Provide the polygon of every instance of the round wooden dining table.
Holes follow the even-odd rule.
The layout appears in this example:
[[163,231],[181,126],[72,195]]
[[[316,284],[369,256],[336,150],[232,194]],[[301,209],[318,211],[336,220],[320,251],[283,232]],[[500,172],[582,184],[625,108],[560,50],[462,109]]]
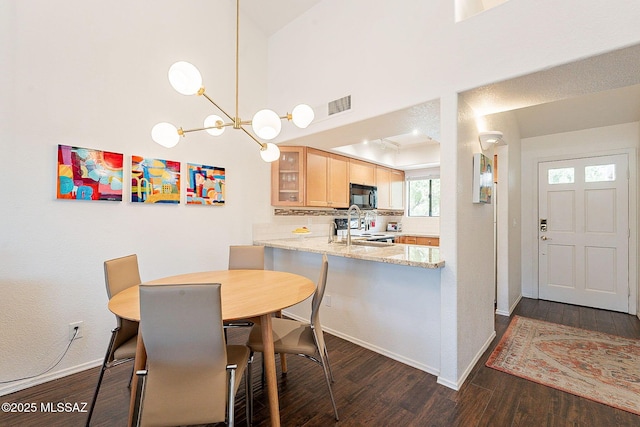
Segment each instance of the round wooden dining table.
[[[264,346],[265,375],[267,383],[271,422],[271,426],[280,426],[280,421],[274,350],[273,346],[271,314],[300,302],[312,295],[316,285],[306,277],[286,272],[266,270],[221,270],[183,274],[163,278],[144,283],[151,285],[180,284],[221,283],[222,316],[225,321],[238,319],[257,318],[260,324]],[[133,286],[118,293],[109,300],[108,306],[110,311],[123,318],[140,322],[139,286]],[[142,339],[142,335],[138,333],[138,338],[134,370],[145,369],[146,353]],[[135,392],[132,393],[129,415],[129,426],[133,421],[132,417],[135,404]],[[136,390],[138,376],[134,375],[131,389]]]

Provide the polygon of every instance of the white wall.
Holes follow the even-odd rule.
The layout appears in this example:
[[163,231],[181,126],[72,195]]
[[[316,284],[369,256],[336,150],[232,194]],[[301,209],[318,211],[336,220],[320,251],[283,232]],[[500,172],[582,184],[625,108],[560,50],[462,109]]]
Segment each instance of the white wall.
[[496,253],[496,314],[509,316],[521,298],[521,192],[521,152],[520,133],[517,121],[513,112],[505,112],[483,117],[479,124],[480,130],[498,130],[502,132],[505,145],[494,147],[488,150],[489,154],[498,154],[497,170],[498,180],[496,191],[496,226],[497,230]]
[[[399,361],[435,375],[439,375],[440,357],[440,270],[413,267],[334,256],[330,256],[326,291],[321,309],[321,319],[323,330]],[[303,275],[316,282],[318,279],[322,256],[316,253],[267,248],[266,261],[276,270],[283,270]],[[285,314],[302,321],[309,321],[311,310],[311,298],[301,303],[286,309]],[[414,325],[414,327],[399,327],[399,325]]]
[[[492,257],[477,251],[485,246],[484,231],[492,229],[491,209],[470,204],[470,169],[473,152],[480,149],[470,146],[472,140],[477,141],[477,129],[471,124],[473,112],[460,105],[462,119],[458,120],[457,94],[466,90],[640,42],[640,29],[636,18],[640,12],[640,3],[630,0],[618,2],[616,8],[606,7],[600,0],[509,2],[455,24],[454,2],[443,0],[428,2],[413,0],[395,2],[360,0],[349,1],[325,0],[269,39],[269,98],[279,109],[303,99],[316,107],[346,95],[352,95],[352,112],[314,124],[305,131],[282,134],[282,140],[311,134],[396,111],[434,99],[441,99],[442,216],[440,220],[441,250],[447,265],[442,272],[442,377],[450,380],[453,386],[462,381],[493,330],[493,280]],[[540,32],[540,22],[545,22],[545,30]]]
[[[176,60],[189,60],[200,68],[210,95],[230,112],[234,112],[234,66],[235,6],[233,2],[189,1],[189,7],[174,1],[119,2],[117,6],[100,1],[70,0],[63,5],[45,0],[1,1],[0,6],[0,51],[2,55],[0,89],[0,145],[3,155],[3,198],[0,213],[0,381],[33,375],[47,368],[66,346],[69,322],[84,321],[84,337],[74,342],[64,360],[46,377],[0,386],[0,394],[101,362],[115,318],[107,309],[102,261],[137,252],[143,281],[188,271],[226,268],[228,244],[251,243],[251,223],[269,220],[270,166],[261,161],[255,142],[233,129],[217,140],[202,134],[191,134],[174,149],[168,150],[150,141],[150,128],[158,121],[169,121],[187,127],[199,127],[203,118],[215,110],[204,99],[176,94],[167,81],[167,68]],[[226,206],[140,205],[128,202],[131,154],[183,161],[183,188],[186,184],[184,163],[193,162],[226,167]],[[84,202],[55,199],[57,143],[124,153],[124,202]],[[246,117],[266,102],[266,39],[248,23],[242,25],[240,114]]]
[[522,138],[522,292],[525,297],[538,298],[538,247],[537,188],[538,162],[542,161],[630,152],[630,197],[631,215],[629,220],[631,229],[630,250],[630,276],[632,291],[632,307],[634,313],[637,290],[637,255],[638,228],[637,219],[637,211],[638,173],[634,166],[640,142],[640,122],[624,124],[531,138]]
[[[535,1],[510,1],[458,23],[454,22],[454,2],[450,0],[404,0],[393,2],[378,0],[324,0],[269,39],[269,100],[277,109],[285,109],[301,100],[317,106],[349,94],[353,95],[351,113],[313,124],[295,135],[309,134],[370,118],[440,98],[444,94],[466,90],[626,46],[640,42],[640,27],[636,24],[640,12],[640,3],[634,0],[619,0],[614,8],[608,7],[599,0]],[[287,130],[280,139],[287,140],[293,134]],[[544,22],[544,31],[540,31],[540,22]]]

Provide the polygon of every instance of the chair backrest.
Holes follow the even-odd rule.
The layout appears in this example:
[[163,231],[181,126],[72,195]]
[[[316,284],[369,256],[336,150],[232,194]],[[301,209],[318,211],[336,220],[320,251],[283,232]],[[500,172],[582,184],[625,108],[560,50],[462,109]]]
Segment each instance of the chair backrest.
[[233,245],[229,247],[229,270],[243,269],[264,270],[264,246],[242,245]]
[[[109,299],[121,291],[130,287],[141,283],[138,265],[137,254],[130,255],[110,260],[104,262],[104,271],[106,288]],[[119,329],[108,357],[109,362],[113,361],[115,351],[123,344],[137,334],[138,330],[138,322],[131,321],[123,319],[116,315],[117,325]]]
[[319,313],[326,286],[328,267],[328,259],[326,254],[323,254],[322,263],[319,280],[318,281],[317,286],[312,299],[312,308],[310,322],[315,334],[317,343],[321,354],[323,354],[325,346],[321,324],[319,318]]
[[141,425],[181,425],[204,424],[224,421],[227,391],[227,360],[221,310],[220,284],[191,284],[187,285],[140,285],[140,327],[147,354],[147,375],[143,400],[141,404]]
[[105,280],[108,297],[110,298],[123,290],[141,283],[138,265],[137,255],[133,254],[130,255],[110,260],[104,262],[104,268]]

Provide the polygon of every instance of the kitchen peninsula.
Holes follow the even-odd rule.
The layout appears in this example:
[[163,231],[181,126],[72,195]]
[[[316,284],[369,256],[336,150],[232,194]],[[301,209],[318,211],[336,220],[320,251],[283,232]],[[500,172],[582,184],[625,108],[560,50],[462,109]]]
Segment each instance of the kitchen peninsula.
[[[401,244],[375,244],[379,242],[356,242],[350,246],[343,243],[329,243],[327,235],[316,237],[306,236],[282,239],[256,240],[254,244],[266,246],[267,268],[305,275],[315,281],[318,279],[322,253],[329,255],[329,268],[326,291],[321,310],[322,325],[327,332],[404,363],[435,375],[439,375],[441,358],[440,337],[441,314],[440,281],[440,272],[444,264],[438,247]],[[287,316],[308,322],[310,314],[310,299],[283,311]]]

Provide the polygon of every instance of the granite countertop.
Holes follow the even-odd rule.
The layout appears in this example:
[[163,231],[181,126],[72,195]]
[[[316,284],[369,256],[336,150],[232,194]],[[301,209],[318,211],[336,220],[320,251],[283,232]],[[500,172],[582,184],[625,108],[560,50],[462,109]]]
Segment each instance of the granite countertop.
[[253,244],[282,249],[319,253],[350,258],[433,269],[444,268],[445,262],[440,257],[439,247],[399,244],[385,245],[376,245],[377,242],[371,242],[372,245],[353,244],[349,247],[343,243],[328,243],[328,236],[319,237],[299,236],[294,238],[263,240],[256,240]]

